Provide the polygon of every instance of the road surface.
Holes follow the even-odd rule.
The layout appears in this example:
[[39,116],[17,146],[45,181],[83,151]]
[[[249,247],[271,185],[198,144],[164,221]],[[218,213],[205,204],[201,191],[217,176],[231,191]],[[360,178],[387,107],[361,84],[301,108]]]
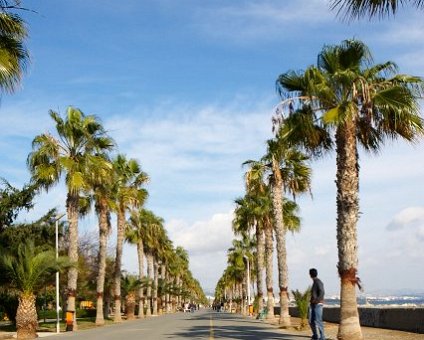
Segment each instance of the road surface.
[[192,313],[182,313],[182,312],[132,321],[126,321],[119,324],[114,324],[92,329],[73,332],[68,332],[48,337],[49,340],[53,340],[60,339],[65,340],[69,339],[100,340],[126,340],[141,339],[151,340],[174,339],[234,339],[267,340],[277,339],[284,340],[305,340],[305,336],[297,336],[285,334],[283,330],[279,330],[272,326],[261,321],[249,318],[244,318],[237,314],[221,313],[210,310],[202,310]]

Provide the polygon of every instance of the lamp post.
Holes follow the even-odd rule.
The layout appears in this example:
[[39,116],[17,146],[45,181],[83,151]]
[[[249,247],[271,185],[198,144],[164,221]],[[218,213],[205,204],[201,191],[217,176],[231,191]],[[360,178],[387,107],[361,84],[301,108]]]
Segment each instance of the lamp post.
[[248,304],[247,302],[248,308],[248,314],[250,317],[250,299],[251,301],[250,294],[250,264],[249,257],[245,255],[243,256],[246,260],[247,264],[247,296]]
[[[56,333],[60,333],[59,309],[59,271],[57,271],[56,274]],[[65,216],[64,212],[63,214],[59,215],[56,215],[55,224],[55,242],[56,262],[58,259],[58,250],[59,245],[58,238],[58,228],[59,220]]]

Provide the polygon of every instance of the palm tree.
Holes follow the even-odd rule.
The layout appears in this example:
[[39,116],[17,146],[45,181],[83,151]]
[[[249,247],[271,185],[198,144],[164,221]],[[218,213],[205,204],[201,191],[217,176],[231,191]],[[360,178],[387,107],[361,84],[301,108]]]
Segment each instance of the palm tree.
[[331,0],[331,9],[336,9],[339,15],[344,12],[345,17],[353,19],[358,18],[358,19],[364,16],[373,17],[377,16],[381,17],[396,13],[399,7],[404,5],[406,3],[410,4],[418,9],[424,9],[424,0]]
[[188,270],[189,262],[188,253],[183,247],[179,246],[175,249],[176,264],[175,271],[176,278],[175,276],[176,292],[177,292],[176,301],[177,305],[180,306],[183,301],[183,295],[182,297],[183,287],[183,278],[185,274]]
[[[254,214],[256,215],[258,227],[263,230],[265,242],[265,266],[266,278],[267,300],[267,318],[272,319],[274,316],[274,304],[273,281],[273,219],[272,204],[270,188],[265,182],[265,176],[267,169],[266,165],[262,162],[248,160],[244,164],[250,167],[245,175],[246,191],[251,198],[253,198],[254,204]],[[258,246],[261,246],[261,235],[257,237]],[[260,261],[261,254],[258,252],[258,258],[257,265],[261,266]]]
[[147,182],[148,178],[147,174],[141,170],[139,163],[133,159],[127,160],[124,155],[119,155],[113,160],[115,188],[115,193],[117,217],[117,237],[116,256],[114,274],[114,292],[115,290],[114,303],[115,310],[114,319],[115,322],[121,322],[121,286],[121,277],[122,255],[126,221],[126,211],[132,208],[141,206],[147,198],[147,191],[141,187]]
[[[19,16],[6,12],[5,7],[1,7],[0,14],[0,89],[2,92],[13,93],[19,85],[29,60],[29,54],[24,44],[24,41],[27,36],[27,30],[23,21]],[[8,5],[6,2],[4,5]]]
[[243,198],[239,198],[235,200],[236,206],[234,214],[234,218],[232,224],[234,233],[237,235],[250,232],[253,228],[255,232],[256,242],[256,256],[254,257],[256,261],[255,266],[257,271],[256,278],[258,306],[258,312],[263,311],[263,294],[264,284],[263,279],[265,248],[265,241],[263,228],[261,223],[262,219],[261,213],[263,212],[262,205],[264,200],[260,198],[260,193],[252,191],[244,196]]
[[[144,235],[143,218],[144,210],[138,211],[134,210],[131,214],[127,228],[125,234],[126,240],[131,244],[136,244],[137,250],[139,270],[139,280],[143,280],[145,276],[144,273],[144,257],[145,259],[143,240]],[[144,290],[141,286],[138,293],[139,306],[138,313],[139,318],[144,318]]]
[[359,176],[358,145],[362,145],[366,151],[378,151],[386,138],[395,139],[399,137],[411,142],[415,141],[423,132],[423,122],[419,114],[418,100],[423,92],[423,79],[414,76],[398,74],[396,65],[392,62],[373,65],[371,55],[367,47],[362,42],[355,40],[346,40],[339,45],[333,46],[325,46],[319,55],[317,66],[312,66],[303,72],[290,71],[279,76],[277,83],[281,95],[291,103],[290,107],[298,110],[291,110],[282,127],[281,134],[307,142],[304,146],[309,147],[314,146],[316,141],[310,142],[307,133],[314,130],[292,122],[313,121],[322,129],[326,130],[329,136],[334,137],[336,148],[337,226],[338,270],[341,281],[341,317],[338,338],[352,340],[363,339],[358,317],[355,286],[358,282],[357,273],[358,267],[356,226],[359,212]]
[[125,299],[125,307],[127,318],[127,320],[131,320],[135,318],[135,310],[137,290],[138,291],[143,283],[134,275],[126,275],[122,277],[121,288],[122,286],[123,295]]
[[97,291],[96,314],[96,325],[104,325],[104,310],[103,306],[104,290],[106,271],[107,247],[107,241],[111,230],[110,211],[113,204],[112,195],[112,181],[113,175],[112,170],[112,165],[105,155],[104,166],[92,169],[90,183],[93,190],[93,194],[95,201],[95,209],[98,216],[99,224],[99,240],[98,263],[99,265],[97,279]]
[[298,290],[292,290],[292,294],[293,296],[298,310],[299,316],[301,320],[300,321],[299,330],[303,330],[306,326],[307,324],[308,314],[308,310],[310,302],[311,292],[311,287],[308,287],[304,293],[303,291],[303,293]]
[[12,283],[12,287],[16,288],[19,292],[19,303],[16,316],[17,339],[31,339],[37,337],[36,331],[38,324],[38,320],[35,302],[36,302],[36,293],[46,282],[63,264],[63,258],[58,262],[54,251],[39,247],[34,246],[33,241],[29,241],[19,244],[16,252],[12,253],[4,252],[0,259],[8,277]]
[[[67,217],[69,224],[69,243],[68,256],[70,261],[74,264],[78,263],[78,216],[80,208],[80,200],[83,192],[87,192],[90,188],[89,182],[91,170],[103,167],[104,163],[103,153],[113,148],[114,144],[111,138],[107,136],[103,127],[96,117],[92,115],[86,116],[81,110],[68,106],[65,119],[53,111],[48,112],[54,121],[59,138],[55,137],[48,133],[41,134],[35,137],[32,143],[33,151],[29,154],[27,162],[34,182],[47,190],[57,183],[64,174],[68,193],[66,201]],[[78,274],[78,270],[75,265],[69,269],[67,289],[68,294],[67,305],[67,310],[75,312],[75,302]],[[75,317],[74,318],[74,330],[77,326]]]
[[[280,135],[275,139],[268,141],[268,153],[263,159],[267,166],[271,171],[270,180],[272,195],[273,217],[273,222],[277,246],[277,253],[280,295],[280,314],[279,323],[284,327],[290,326],[289,304],[288,293],[288,269],[287,262],[286,233],[288,229],[284,222],[291,218],[285,216],[283,206],[284,198],[284,194],[288,193],[294,196],[310,189],[311,174],[311,170],[306,164],[308,157],[294,147],[289,145],[283,137]],[[295,229],[290,230],[295,232]]]

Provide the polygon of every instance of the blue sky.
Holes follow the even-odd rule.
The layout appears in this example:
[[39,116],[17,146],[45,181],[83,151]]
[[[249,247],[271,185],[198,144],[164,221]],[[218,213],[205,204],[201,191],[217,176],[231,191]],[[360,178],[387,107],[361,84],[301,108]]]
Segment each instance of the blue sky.
[[[275,81],[278,75],[291,69],[303,69],[314,62],[324,44],[334,44],[353,37],[363,40],[372,50],[376,62],[392,60],[398,63],[401,72],[424,75],[424,30],[423,13],[407,8],[401,9],[396,17],[382,21],[342,22],[330,11],[326,0],[261,1],[129,0],[124,1],[46,0],[42,1],[26,0],[23,5],[37,11],[22,13],[29,26],[30,36],[28,43],[32,61],[20,89],[15,95],[2,95],[0,110],[0,174],[18,187],[29,180],[25,163],[34,135],[55,129],[47,113],[51,109],[64,113],[69,104],[78,107],[87,114],[96,114],[117,142],[121,152],[138,159],[151,178],[148,188],[150,195],[147,207],[164,218],[170,235],[176,244],[186,247],[190,254],[192,271],[208,292],[213,289],[225,266],[225,255],[233,237],[231,231],[233,200],[243,194],[242,161],[259,158],[265,151],[265,140],[271,137],[271,114],[279,99],[275,92]],[[424,167],[422,143],[414,146],[389,142],[378,157],[361,154],[361,217],[358,225],[359,239],[359,273],[367,292],[383,290],[422,289],[424,252],[424,207],[422,199],[422,182]],[[288,238],[290,287],[302,289],[309,285],[308,268],[317,267],[329,293],[338,292],[335,214],[335,159],[330,155],[314,164],[313,196],[299,199],[303,224],[301,233]],[[66,192],[63,183],[37,199],[36,208],[22,219],[36,218],[53,206],[63,209]],[[136,270],[136,249],[126,246],[123,266],[132,272]],[[96,233],[96,219],[92,217],[81,221],[81,231]]]

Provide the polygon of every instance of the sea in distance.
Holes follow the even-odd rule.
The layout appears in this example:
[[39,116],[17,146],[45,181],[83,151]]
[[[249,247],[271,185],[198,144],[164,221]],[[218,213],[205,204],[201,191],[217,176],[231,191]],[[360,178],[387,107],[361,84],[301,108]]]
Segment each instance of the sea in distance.
[[[420,308],[424,308],[424,294],[409,294],[407,295],[359,295],[357,298],[357,302],[359,307],[395,307],[393,308],[399,307],[412,308],[416,307]],[[340,305],[340,300],[338,296],[330,296],[325,298],[325,304],[329,306],[335,306]]]

